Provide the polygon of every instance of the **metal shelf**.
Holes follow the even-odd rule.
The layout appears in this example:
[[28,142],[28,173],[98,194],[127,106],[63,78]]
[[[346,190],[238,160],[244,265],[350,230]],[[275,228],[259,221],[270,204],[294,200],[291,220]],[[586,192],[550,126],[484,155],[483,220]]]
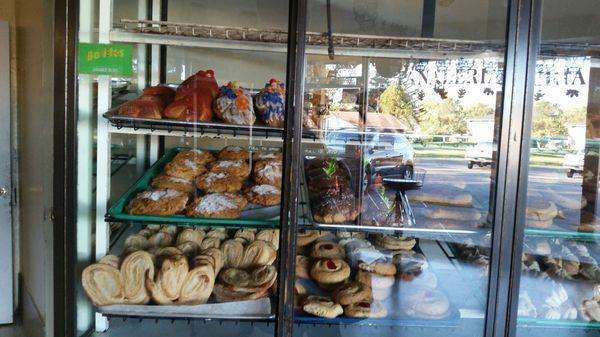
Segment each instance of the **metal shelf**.
[[596,240],[600,240],[600,233],[596,232],[581,232],[569,230],[542,229],[524,229],[525,236],[551,237],[552,238],[562,238],[575,239],[585,241],[589,240],[591,241]]

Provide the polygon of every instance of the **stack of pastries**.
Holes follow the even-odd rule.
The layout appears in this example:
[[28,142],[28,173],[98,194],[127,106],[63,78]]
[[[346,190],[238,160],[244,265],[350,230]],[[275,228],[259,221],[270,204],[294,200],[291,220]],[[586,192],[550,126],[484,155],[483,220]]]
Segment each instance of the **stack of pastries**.
[[276,258],[279,242],[279,230],[258,230],[250,228],[241,229],[231,233],[222,228],[218,228],[207,231],[200,229],[169,227],[151,225],[126,238],[123,256],[107,255],[97,262],[85,268],[82,274],[82,283],[85,293],[95,306],[118,304],[142,305],[152,303],[160,305],[196,305],[208,303],[211,298],[217,302],[239,301],[267,297],[272,293],[277,276],[277,269],[272,265]]
[[241,217],[241,213],[249,203],[265,207],[279,205],[281,201],[282,159],[281,152],[260,152],[251,153],[240,146],[227,146],[215,155],[209,151],[190,149],[180,151],[173,160],[165,165],[163,173],[154,178],[151,183],[151,188],[138,194],[131,200],[126,208],[126,212],[137,215],[149,215],[168,216],[183,214],[189,217],[206,218],[236,219]]
[[253,97],[248,89],[242,88],[239,82],[230,82],[226,85],[219,88],[213,70],[200,70],[181,83],[175,91],[166,86],[155,86],[144,89],[143,95],[138,98],[126,103],[117,110],[116,114],[122,116],[159,119],[170,119],[189,122],[210,122],[214,117],[228,124],[243,125],[254,125],[257,116],[262,123],[268,126],[281,127],[285,124],[285,85],[278,80],[272,79]]
[[[296,306],[311,315],[327,318],[334,318],[341,315],[352,318],[379,318],[402,315],[420,319],[443,319],[450,315],[448,298],[437,288],[437,277],[431,272],[426,270],[428,266],[426,258],[412,249],[416,246],[416,239],[409,237],[379,234],[368,236],[364,233],[337,232],[335,236],[328,233],[315,231],[302,231],[298,234],[297,243],[301,255],[296,256]],[[307,288],[313,288],[312,294],[308,292]]]

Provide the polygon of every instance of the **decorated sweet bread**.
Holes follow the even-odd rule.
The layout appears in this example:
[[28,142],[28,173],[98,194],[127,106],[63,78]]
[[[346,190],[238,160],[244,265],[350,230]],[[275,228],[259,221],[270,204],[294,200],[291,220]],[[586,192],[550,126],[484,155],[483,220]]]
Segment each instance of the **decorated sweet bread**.
[[274,127],[282,127],[285,123],[285,85],[275,79],[271,79],[266,85],[264,89],[257,94],[254,101],[257,114],[259,117],[266,125]]
[[250,172],[250,167],[246,161],[242,160],[230,161],[232,160],[220,160],[209,164],[210,172],[219,173],[227,173],[233,176],[237,177],[241,179],[245,179],[249,176]]
[[308,257],[301,255],[297,255],[296,258],[296,265],[295,269],[296,277],[302,279],[310,279],[310,271],[311,265],[310,260]]
[[254,180],[258,185],[262,184],[271,185],[276,187],[281,188],[282,184],[282,174],[283,166],[281,161],[273,160],[263,160],[255,163],[254,169]]
[[311,268],[310,273],[311,278],[320,283],[325,284],[334,284],[342,282],[346,280],[350,276],[351,270],[348,264],[344,260],[340,259],[322,259],[314,262]]
[[145,118],[158,119],[162,119],[162,112],[165,107],[167,103],[160,98],[160,97],[144,95],[124,104],[118,109],[117,114],[123,116]]
[[235,219],[240,218],[241,212],[247,205],[247,200],[241,195],[234,193],[213,193],[197,198],[187,209],[187,216],[201,218],[212,218]]
[[372,289],[368,286],[362,283],[358,282],[350,282],[339,286],[335,289],[332,296],[334,300],[338,303],[342,305],[348,305],[359,302],[364,301],[370,301],[372,298]]
[[348,190],[343,190],[338,194],[334,195],[326,194],[319,194],[314,200],[313,205],[313,217],[316,222],[321,223],[342,223],[348,221],[355,221],[359,213],[356,199],[352,192]]
[[175,160],[170,162],[166,164],[164,169],[166,174],[170,176],[192,181],[198,176],[207,171],[204,165],[200,165],[193,161],[188,159],[182,160]]
[[267,207],[270,206],[275,206],[281,204],[281,191],[277,187],[270,185],[262,184],[264,185],[255,185],[248,189],[246,196],[249,202],[253,204]]
[[214,72],[210,70],[198,72],[181,83],[176,92],[175,101],[165,108],[164,117],[174,119],[191,122],[208,122],[212,120],[213,106],[213,102],[219,92],[219,88],[214,76]]
[[311,254],[312,259],[345,259],[345,251],[343,247],[336,243],[332,241],[320,241],[315,243],[312,249]]
[[283,162],[283,153],[279,151],[275,152],[269,151],[257,151],[252,154],[253,161],[271,160]]
[[212,172],[208,172],[196,178],[195,183],[198,188],[206,193],[214,193],[237,192],[241,191],[242,185],[242,178],[226,172],[218,173]]
[[186,207],[188,200],[188,194],[179,191],[168,189],[158,189],[154,190],[148,190],[140,193],[127,205],[126,212],[130,214],[141,215],[147,215],[168,216],[181,213]]
[[161,174],[153,179],[151,183],[151,187],[158,189],[170,189],[188,193],[191,193],[195,191],[195,188],[193,180],[188,180],[180,178],[170,176],[165,174]]
[[199,149],[186,149],[177,153],[173,159],[173,161],[178,161],[189,160],[200,166],[204,166],[211,162],[215,160],[214,156],[208,151],[203,150]]
[[239,146],[228,146],[224,148],[218,153],[218,159],[221,160],[229,160],[233,161],[242,160],[248,161],[250,156],[249,152],[245,149]]
[[387,317],[388,313],[387,309],[383,306],[381,302],[377,301],[363,301],[359,302],[353,303],[344,307],[344,315],[351,318],[382,318]]
[[145,276],[154,278],[154,262],[150,254],[145,251],[137,251],[127,256],[123,261],[121,268],[121,275],[123,283],[124,296],[129,304],[147,304],[150,300],[150,295],[147,290],[145,284]]
[[339,304],[334,302],[330,299],[326,297],[316,296],[309,296],[306,300],[303,307],[304,311],[315,316],[327,318],[334,318],[344,313],[342,306]]
[[242,125],[253,125],[256,119],[254,111],[252,97],[246,89],[240,87],[239,82],[229,82],[227,85],[220,88],[219,97],[214,100],[214,111],[217,117],[229,124]]
[[82,286],[87,296],[94,305],[101,306],[124,303],[124,292],[120,270],[108,264],[100,263],[90,265],[83,270],[82,277]]

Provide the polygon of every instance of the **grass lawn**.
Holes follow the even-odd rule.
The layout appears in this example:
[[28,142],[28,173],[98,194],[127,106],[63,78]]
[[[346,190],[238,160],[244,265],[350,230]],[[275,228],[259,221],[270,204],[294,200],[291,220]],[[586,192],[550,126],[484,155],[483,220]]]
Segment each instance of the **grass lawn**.
[[[415,151],[416,157],[429,158],[464,158],[464,148],[431,147],[415,147]],[[563,159],[562,155],[535,154],[535,152],[531,157],[530,163],[533,165],[556,166],[561,166]]]

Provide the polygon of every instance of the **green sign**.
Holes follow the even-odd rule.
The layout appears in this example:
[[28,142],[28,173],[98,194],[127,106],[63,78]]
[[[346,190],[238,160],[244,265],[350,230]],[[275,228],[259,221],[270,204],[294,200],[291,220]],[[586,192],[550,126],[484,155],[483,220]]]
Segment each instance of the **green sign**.
[[124,44],[101,44],[79,43],[78,62],[79,73],[84,74],[123,76],[131,76],[133,72],[133,49],[132,45]]

